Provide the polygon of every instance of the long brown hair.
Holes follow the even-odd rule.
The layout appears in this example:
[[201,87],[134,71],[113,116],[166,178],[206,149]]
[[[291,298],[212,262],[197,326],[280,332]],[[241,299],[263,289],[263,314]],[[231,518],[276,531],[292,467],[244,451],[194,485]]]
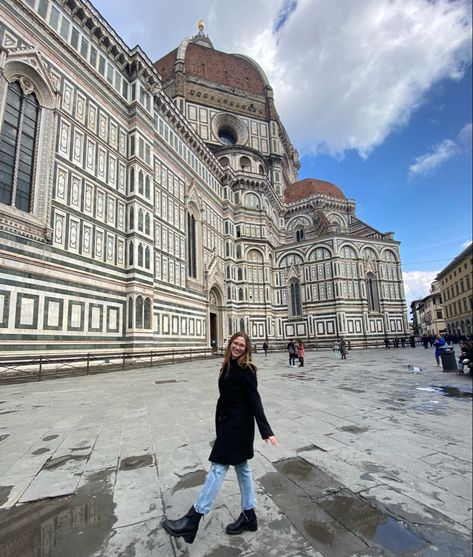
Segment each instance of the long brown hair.
[[229,369],[232,358],[231,355],[231,345],[235,339],[240,337],[244,339],[246,345],[245,350],[242,355],[238,357],[237,362],[242,367],[250,367],[256,374],[256,367],[252,361],[252,349],[251,342],[248,336],[245,332],[236,332],[229,340],[227,346],[225,350],[224,359],[220,373],[221,374]]

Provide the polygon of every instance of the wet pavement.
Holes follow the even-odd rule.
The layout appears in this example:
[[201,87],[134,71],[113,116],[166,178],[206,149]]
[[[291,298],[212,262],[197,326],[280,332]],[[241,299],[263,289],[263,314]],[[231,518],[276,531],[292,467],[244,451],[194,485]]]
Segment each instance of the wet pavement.
[[223,530],[240,512],[238,487],[233,470],[226,477],[214,511],[205,518],[193,545],[169,537],[160,526],[165,513],[172,519],[185,513],[196,497],[205,478],[212,439],[219,358],[169,366],[0,387],[0,557],[87,557],[91,556],[314,557],[376,556],[471,557],[472,485],[472,378],[434,368],[433,352],[425,349],[350,351],[347,361],[335,360],[330,352],[307,352],[305,368],[288,368],[285,354],[256,355],[260,389],[268,418],[278,439],[278,447],[267,446],[257,437],[252,464],[257,494],[259,531],[228,537]]

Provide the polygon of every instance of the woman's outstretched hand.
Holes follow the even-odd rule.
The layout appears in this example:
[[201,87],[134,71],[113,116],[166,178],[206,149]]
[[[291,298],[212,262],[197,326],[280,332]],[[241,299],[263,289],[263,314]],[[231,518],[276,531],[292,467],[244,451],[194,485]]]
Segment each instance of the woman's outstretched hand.
[[273,436],[271,436],[263,440],[267,443],[269,442],[272,444],[270,445],[276,446],[278,444],[276,438]]

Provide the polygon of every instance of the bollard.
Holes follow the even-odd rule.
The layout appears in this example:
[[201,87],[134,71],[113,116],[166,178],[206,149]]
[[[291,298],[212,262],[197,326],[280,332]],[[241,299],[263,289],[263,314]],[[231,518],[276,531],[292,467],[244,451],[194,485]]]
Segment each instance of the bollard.
[[41,381],[42,375],[42,354],[39,359],[39,366],[38,377],[38,381]]
[[172,360],[172,364],[174,364],[174,348],[172,348],[172,354],[171,352]]
[[90,361],[90,353],[88,353],[87,356],[86,371],[86,375],[90,374],[89,373]]
[[123,353],[122,364],[122,369],[125,369],[125,357],[126,359],[125,353]]
[[151,351],[150,354],[150,366],[154,365],[153,364],[153,351]]

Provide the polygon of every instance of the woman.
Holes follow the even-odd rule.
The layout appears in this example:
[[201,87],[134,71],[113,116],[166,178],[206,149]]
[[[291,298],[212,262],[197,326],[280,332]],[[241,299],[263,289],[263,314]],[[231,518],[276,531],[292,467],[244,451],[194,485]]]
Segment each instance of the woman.
[[297,349],[297,356],[299,360],[300,366],[298,367],[304,367],[305,348],[304,343],[300,340],[298,340]]
[[255,430],[254,426],[255,418],[262,438],[274,446],[278,443],[266,418],[257,386],[256,368],[251,361],[251,345],[249,337],[244,332],[237,332],[230,338],[225,354],[218,382],[220,396],[217,402],[215,419],[217,437],[209,457],[211,464],[205,483],[196,502],[182,518],[175,520],[166,519],[163,523],[164,529],[174,537],[183,537],[187,543],[193,543],[202,516],[210,512],[221,485],[230,465],[234,465],[240,489],[242,512],[236,521],[226,526],[226,533],[232,535],[241,534],[244,530],[257,531],[257,518],[255,512],[256,503],[251,470],[248,460],[254,457],[253,445]]

